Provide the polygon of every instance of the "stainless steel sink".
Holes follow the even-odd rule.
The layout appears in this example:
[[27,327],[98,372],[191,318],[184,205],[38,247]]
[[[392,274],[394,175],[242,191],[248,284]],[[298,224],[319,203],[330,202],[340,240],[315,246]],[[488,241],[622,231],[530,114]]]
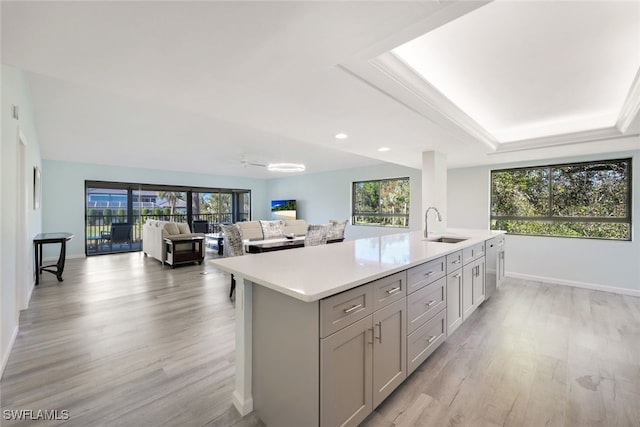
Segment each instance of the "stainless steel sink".
[[455,237],[451,237],[443,236],[444,237],[432,238],[428,238],[424,240],[431,242],[452,243],[457,243],[468,240],[468,238]]

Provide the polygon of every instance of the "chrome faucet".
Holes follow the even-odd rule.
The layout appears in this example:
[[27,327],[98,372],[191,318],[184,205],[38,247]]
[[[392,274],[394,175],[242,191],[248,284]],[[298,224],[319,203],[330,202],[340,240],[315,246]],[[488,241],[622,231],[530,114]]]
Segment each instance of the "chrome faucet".
[[431,210],[435,211],[436,215],[436,220],[440,222],[442,221],[442,217],[437,208],[433,207],[428,207],[425,212],[425,222],[424,237],[427,238],[428,236],[428,214]]

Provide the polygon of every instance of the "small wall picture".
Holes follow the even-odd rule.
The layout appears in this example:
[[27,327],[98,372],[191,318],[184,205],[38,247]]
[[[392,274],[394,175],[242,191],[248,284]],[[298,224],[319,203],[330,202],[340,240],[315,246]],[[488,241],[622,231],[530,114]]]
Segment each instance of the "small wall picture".
[[41,175],[40,168],[35,165],[33,175],[33,209],[36,210],[40,208],[41,194]]

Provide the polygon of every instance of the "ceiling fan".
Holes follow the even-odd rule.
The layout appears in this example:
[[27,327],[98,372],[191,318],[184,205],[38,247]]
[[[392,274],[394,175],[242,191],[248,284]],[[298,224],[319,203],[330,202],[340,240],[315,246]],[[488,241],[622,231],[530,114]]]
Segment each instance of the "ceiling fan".
[[246,168],[248,166],[267,167],[267,165],[263,163],[249,161],[244,157],[242,157],[240,161],[241,166]]
[[243,156],[240,161],[241,166],[246,168],[248,166],[266,167],[268,171],[273,172],[283,172],[287,173],[300,172],[304,171],[306,168],[304,164],[292,163],[271,163],[267,164],[256,162],[249,161]]

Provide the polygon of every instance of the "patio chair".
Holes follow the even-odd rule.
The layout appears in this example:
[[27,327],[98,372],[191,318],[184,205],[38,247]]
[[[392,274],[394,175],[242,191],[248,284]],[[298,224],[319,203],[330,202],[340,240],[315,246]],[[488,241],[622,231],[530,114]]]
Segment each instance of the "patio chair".
[[113,246],[113,243],[121,245],[126,243],[131,250],[132,230],[132,225],[125,223],[114,223],[111,227],[110,246],[112,250]]
[[192,232],[195,233],[202,233],[206,234],[210,231],[208,231],[209,228],[208,221],[204,220],[194,220],[192,223]]

